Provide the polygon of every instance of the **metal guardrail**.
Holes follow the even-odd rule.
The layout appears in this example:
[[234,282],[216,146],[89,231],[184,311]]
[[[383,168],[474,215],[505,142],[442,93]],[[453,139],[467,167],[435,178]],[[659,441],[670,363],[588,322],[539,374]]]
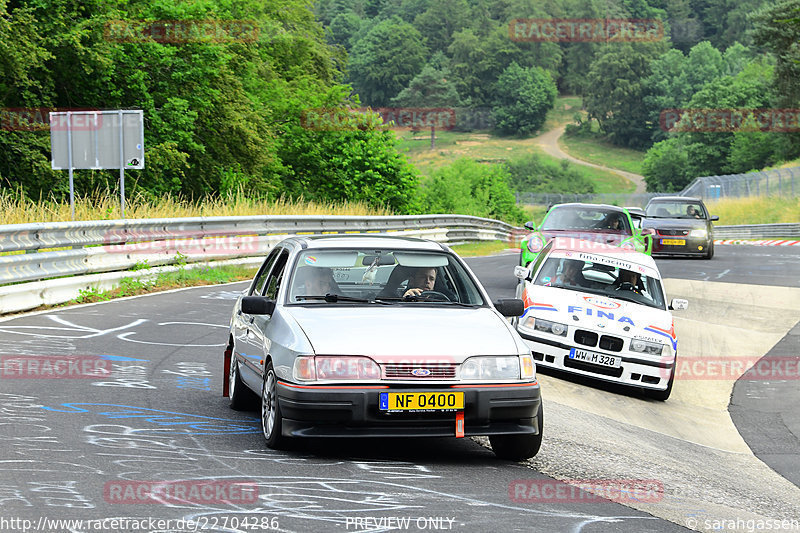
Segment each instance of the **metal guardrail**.
[[[26,253],[0,256],[0,285],[72,275],[80,275],[170,264],[265,255],[272,246],[288,235],[298,234],[411,232],[416,235],[448,243],[483,240],[511,240],[519,229],[500,221],[463,215],[436,215],[377,217],[333,216],[266,216],[202,217],[197,218],[43,223],[0,226],[0,252],[22,252]],[[66,250],[46,251],[54,248],[70,248]]]
[[780,223],[776,224],[737,225],[721,226],[714,226],[714,233],[715,238],[726,239],[765,239],[783,237],[796,237],[800,238],[800,223]]

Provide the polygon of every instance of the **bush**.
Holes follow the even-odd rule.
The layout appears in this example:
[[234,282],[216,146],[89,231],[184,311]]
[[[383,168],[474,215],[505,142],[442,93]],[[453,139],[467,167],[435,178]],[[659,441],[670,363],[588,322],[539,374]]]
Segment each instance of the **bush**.
[[509,161],[506,165],[510,178],[510,182],[513,190],[521,192],[550,193],[554,192],[580,194],[595,192],[594,184],[587,178],[573,167],[569,161],[563,160],[557,163],[544,161],[536,154],[531,154]]
[[516,199],[509,185],[509,174],[506,168],[501,165],[486,165],[463,157],[451,165],[437,170],[422,185],[422,204],[426,213],[454,213],[498,219],[514,224],[519,224],[527,220],[525,214],[516,204]]

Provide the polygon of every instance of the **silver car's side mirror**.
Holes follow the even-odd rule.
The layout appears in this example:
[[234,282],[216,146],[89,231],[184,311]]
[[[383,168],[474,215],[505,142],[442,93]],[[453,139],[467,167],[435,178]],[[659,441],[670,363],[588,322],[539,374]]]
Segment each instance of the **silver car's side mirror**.
[[528,274],[528,269],[527,267],[519,266],[519,265],[514,267],[514,276],[521,280],[525,280],[527,278]]
[[688,300],[684,299],[678,299],[676,298],[671,300],[669,307],[670,310],[683,310],[688,309],[689,304]]
[[251,315],[271,315],[274,311],[276,302],[265,297],[261,296],[247,296],[242,298],[241,305],[242,312]]

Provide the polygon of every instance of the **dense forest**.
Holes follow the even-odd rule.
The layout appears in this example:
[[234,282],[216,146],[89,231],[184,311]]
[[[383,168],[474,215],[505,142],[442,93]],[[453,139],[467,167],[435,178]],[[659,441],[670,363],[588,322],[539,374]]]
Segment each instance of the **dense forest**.
[[[130,188],[156,198],[166,194],[195,198],[243,190],[250,194],[334,201],[349,199],[388,207],[401,214],[457,209],[482,215],[519,219],[508,184],[521,174],[550,173],[553,188],[570,178],[566,169],[529,162],[492,166],[462,162],[423,179],[398,150],[394,134],[369,115],[346,110],[366,107],[452,108],[465,117],[471,109],[490,113],[496,135],[527,135],[537,132],[558,93],[581,95],[589,118],[571,128],[572,134],[599,135],[617,144],[648,150],[645,167],[650,190],[677,190],[697,175],[746,171],[799,155],[798,133],[764,132],[752,127],[723,133],[663,131],[659,113],[671,108],[800,108],[800,0],[365,0],[0,0],[0,184],[5,193],[37,198],[63,195],[67,189],[66,172],[50,170],[50,139],[46,124],[37,124],[36,113],[56,109],[144,109],[146,169],[129,173]],[[663,39],[647,42],[530,42],[513,38],[510,21],[529,18],[592,19],[654,19],[663,24]],[[230,21],[221,35],[174,40],[136,29],[124,39],[113,33],[122,21]],[[351,128],[309,128],[302,118],[311,110],[345,109]],[[78,171],[75,186],[80,194],[117,185],[115,171]],[[235,33],[229,28],[244,21],[257,31]]]

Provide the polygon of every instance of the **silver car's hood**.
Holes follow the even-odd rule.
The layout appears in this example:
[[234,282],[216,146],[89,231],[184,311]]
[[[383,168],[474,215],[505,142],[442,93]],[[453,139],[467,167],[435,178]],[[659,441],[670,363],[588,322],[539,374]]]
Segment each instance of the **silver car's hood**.
[[368,355],[379,362],[393,362],[411,357],[415,360],[428,358],[457,363],[472,355],[511,355],[519,353],[514,332],[509,327],[507,322],[489,308],[409,307],[399,305],[392,307],[387,306],[361,307],[338,306],[312,307],[284,307],[284,311],[292,316],[308,337],[317,355]]

